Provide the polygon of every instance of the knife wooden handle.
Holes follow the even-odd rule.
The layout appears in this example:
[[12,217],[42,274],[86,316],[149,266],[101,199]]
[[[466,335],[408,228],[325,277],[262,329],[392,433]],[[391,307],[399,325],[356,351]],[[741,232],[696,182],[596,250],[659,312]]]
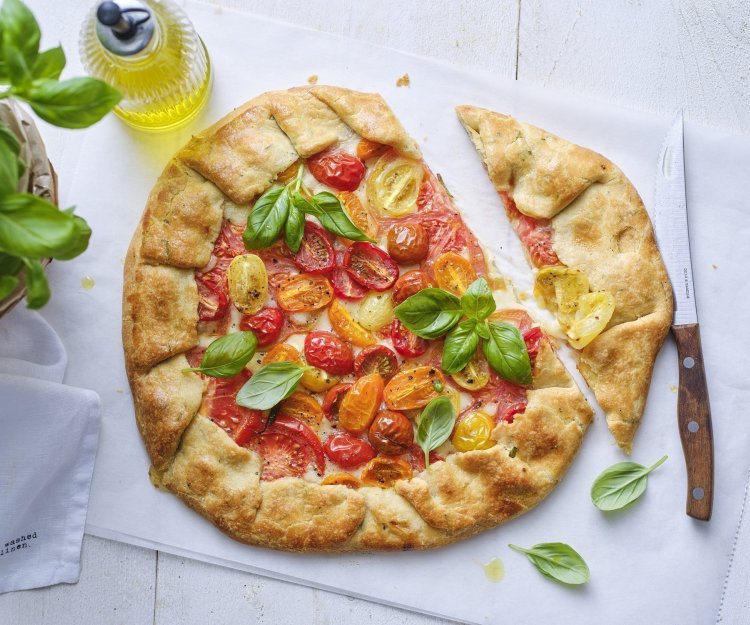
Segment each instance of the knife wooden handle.
[[700,520],[709,521],[712,512],[714,467],[712,427],[709,400],[702,353],[699,327],[698,323],[675,326],[672,327],[676,341],[679,359],[678,423],[687,469],[687,484],[688,488],[686,509],[687,515]]

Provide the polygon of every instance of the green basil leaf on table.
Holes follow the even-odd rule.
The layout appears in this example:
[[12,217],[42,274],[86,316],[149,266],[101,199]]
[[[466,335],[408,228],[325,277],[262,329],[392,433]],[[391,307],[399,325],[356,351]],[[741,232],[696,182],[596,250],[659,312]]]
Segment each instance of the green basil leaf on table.
[[585,583],[590,580],[590,571],[582,557],[571,547],[564,543],[541,543],[527,549],[512,544],[508,546],[519,552],[524,553],[536,568],[547,577],[571,585],[577,585]]
[[84,252],[88,247],[92,231],[87,222],[82,218],[76,215],[71,214],[76,230],[76,234],[70,245],[64,250],[54,254],[53,258],[60,260],[69,260],[78,256]]
[[367,241],[372,242],[372,240],[353,223],[343,207],[341,202],[334,194],[325,191],[315,194],[311,199],[311,201],[306,203],[308,207],[312,207],[312,210],[308,209],[320,222],[323,227],[328,231],[338,236],[354,241]]
[[6,297],[15,290],[19,282],[18,278],[14,275],[0,275],[0,301]]
[[272,189],[263,194],[256,202],[248,218],[247,227],[243,234],[243,240],[247,249],[252,250],[264,249],[272,245],[279,236],[286,222],[289,211],[289,192],[288,187]]
[[455,423],[456,417],[452,403],[448,398],[443,396],[433,399],[423,410],[418,423],[415,440],[425,454],[425,465],[429,468],[429,453],[439,447],[450,437]]
[[65,54],[61,46],[49,49],[39,54],[31,67],[31,73],[34,79],[49,79],[58,80],[66,64],[66,59]]
[[25,279],[27,291],[27,304],[30,309],[37,309],[43,307],[49,301],[50,295],[50,290],[44,268],[39,260],[25,258],[23,261],[26,267],[25,272]]
[[4,0],[0,9],[0,28],[4,45],[11,45],[17,48],[28,62],[33,62],[37,56],[41,35],[38,24],[31,11],[19,0]]
[[475,319],[468,319],[455,326],[447,335],[443,346],[441,367],[447,374],[453,374],[463,369],[471,359],[476,351],[479,341],[479,336],[476,331],[477,323]]
[[481,276],[469,285],[469,286],[461,298],[461,303],[464,314],[469,318],[481,321],[485,319],[496,310],[496,306],[493,295],[485,278]]
[[5,43],[2,48],[5,61],[5,65],[10,81],[13,86],[15,91],[26,90],[31,83],[32,76],[23,54],[19,49],[12,45]]
[[0,141],[0,198],[15,192],[18,184],[19,176],[19,160],[16,154],[12,151],[8,145]]
[[233,376],[241,372],[256,352],[258,343],[255,334],[250,331],[232,333],[221,337],[213,341],[206,350],[199,367],[191,368],[184,370],[200,372],[211,377],[225,378]]
[[13,194],[0,199],[0,250],[21,257],[39,258],[55,256],[68,250],[79,233],[75,220],[71,216],[44,199],[30,194]]
[[530,360],[525,343],[517,327],[505,322],[497,322],[487,324],[490,336],[488,340],[483,341],[483,351],[490,365],[500,376],[509,381],[520,384],[530,384],[532,381]]
[[287,220],[285,226],[285,241],[290,250],[295,253],[299,250],[304,233],[305,218],[303,212],[299,209],[293,200],[289,206],[289,211]]
[[646,491],[649,474],[667,460],[666,455],[649,467],[633,462],[621,462],[613,465],[604,470],[595,480],[591,489],[591,495],[592,501],[597,508],[604,511],[610,511],[622,509],[639,498]]
[[18,96],[28,102],[36,114],[47,122],[60,127],[76,129],[88,127],[97,122],[119,102],[122,96],[116,89],[97,79],[83,77],[59,81],[48,79],[34,80],[30,87]]
[[438,338],[450,330],[460,319],[462,315],[461,302],[456,296],[441,289],[433,288],[426,288],[408,298],[394,309],[394,315],[410,330],[418,336],[428,339]]
[[253,409],[266,410],[271,408],[291,395],[297,386],[304,372],[305,367],[289,362],[274,362],[263,367],[251,377],[249,381],[245,383],[238,393],[235,400],[238,405]]

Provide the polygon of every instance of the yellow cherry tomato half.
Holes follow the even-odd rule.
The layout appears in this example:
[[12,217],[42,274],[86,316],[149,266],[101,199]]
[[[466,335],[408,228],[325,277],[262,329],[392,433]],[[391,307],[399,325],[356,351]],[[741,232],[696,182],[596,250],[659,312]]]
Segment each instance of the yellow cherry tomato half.
[[495,425],[493,418],[488,414],[482,411],[476,411],[468,415],[458,423],[452,438],[452,443],[456,450],[460,452],[488,449],[492,447],[496,444],[495,440],[490,437]]
[[615,303],[613,295],[608,291],[597,291],[579,297],[573,321],[566,331],[570,345],[576,349],[582,349],[597,337],[607,326],[615,310]]
[[262,260],[256,254],[242,254],[232,259],[227,271],[227,279],[229,295],[235,307],[243,313],[249,315],[254,314],[261,310],[268,298],[268,278],[266,269]]
[[476,280],[477,276],[470,262],[465,258],[454,252],[446,252],[437,258],[434,265],[434,274],[439,287],[459,297],[462,296],[470,284]]
[[371,239],[377,238],[377,225],[369,210],[364,206],[357,195],[353,192],[345,192],[339,193],[339,198],[346,212],[354,224]]
[[291,396],[281,402],[278,415],[293,417],[304,423],[314,430],[318,430],[323,419],[323,411],[321,406],[316,399],[307,393],[302,391],[295,391]]
[[273,362],[289,362],[297,364],[302,364],[302,360],[300,352],[294,347],[286,343],[280,343],[275,346],[263,356],[262,364],[266,365]]
[[589,292],[589,282],[586,276],[582,271],[563,266],[550,266],[540,270],[535,277],[534,296],[541,305],[558,315],[561,324],[566,324],[571,321],[576,309],[578,298]]
[[374,419],[382,400],[384,383],[381,376],[376,373],[364,376],[356,380],[344,396],[339,407],[339,424],[343,429],[356,434],[361,433],[368,429]]
[[398,156],[394,151],[388,151],[379,158],[371,170],[367,180],[366,189],[367,200],[370,206],[384,217],[399,217],[415,212],[417,208],[417,200],[424,172],[422,165],[417,161]]
[[488,384],[490,375],[489,364],[479,348],[475,353],[464,368],[452,375],[453,380],[461,387],[470,391],[476,391],[482,389]]
[[361,482],[354,476],[348,473],[337,473],[326,476],[321,482],[322,485],[342,485],[355,490],[361,486]]
[[332,303],[328,310],[328,316],[332,328],[340,337],[358,347],[365,347],[376,344],[377,340],[375,336],[356,321],[349,312],[345,305],[340,302],[337,298]]
[[311,366],[304,371],[299,383],[308,390],[318,393],[326,391],[340,382],[339,378],[317,367]]
[[366,329],[372,331],[377,331],[390,324],[393,318],[393,308],[391,292],[384,292],[370,291],[361,302],[357,314],[357,319],[360,325]]

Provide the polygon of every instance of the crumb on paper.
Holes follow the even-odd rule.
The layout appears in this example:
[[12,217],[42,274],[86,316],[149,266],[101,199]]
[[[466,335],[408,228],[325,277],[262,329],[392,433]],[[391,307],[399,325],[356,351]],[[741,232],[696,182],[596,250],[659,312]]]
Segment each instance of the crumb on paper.
[[717,270],[718,268],[719,267],[715,264],[713,264],[711,265],[714,270]]
[[673,393],[677,393],[678,389],[678,387],[674,385],[670,385],[670,391]]
[[125,263],[125,258],[123,257],[120,258],[120,262],[123,266]]
[[405,73],[404,75],[397,79],[396,84],[397,87],[409,87],[410,85],[410,78],[408,73]]
[[307,77],[307,83],[312,85],[317,84],[318,80],[318,76],[317,74],[313,74]]
[[117,393],[122,394],[124,393],[124,389],[122,388],[116,388],[115,391]]
[[427,142],[428,138],[428,135],[424,135],[423,137],[423,141],[426,142]]

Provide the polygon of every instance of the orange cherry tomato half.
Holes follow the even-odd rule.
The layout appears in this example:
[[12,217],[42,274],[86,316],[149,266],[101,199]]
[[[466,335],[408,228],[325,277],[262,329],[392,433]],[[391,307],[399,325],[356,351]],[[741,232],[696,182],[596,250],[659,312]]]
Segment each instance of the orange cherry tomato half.
[[355,281],[369,289],[377,291],[384,291],[390,288],[399,276],[399,269],[397,263],[384,251],[374,244],[366,242],[354,242],[345,252],[343,263],[344,268]]
[[389,149],[389,146],[381,143],[375,142],[365,138],[363,138],[358,142],[357,149],[357,157],[363,161],[380,156]]
[[354,358],[351,346],[333,333],[325,331],[316,331],[308,334],[305,339],[305,356],[307,363],[335,375],[345,375],[353,371]]
[[346,307],[338,300],[334,300],[328,309],[328,316],[333,330],[342,338],[359,347],[366,347],[371,346],[377,343],[377,339],[374,335],[359,324],[352,316]]
[[355,376],[359,378],[374,373],[378,373],[386,381],[395,375],[398,366],[397,357],[389,348],[383,345],[372,345],[361,350],[355,359],[354,366]]
[[365,175],[366,168],[363,162],[357,157],[335,148],[330,148],[310,157],[307,161],[307,165],[310,172],[318,181],[340,191],[355,191],[359,186]]
[[377,234],[377,228],[375,220],[367,208],[362,203],[357,195],[351,192],[343,192],[339,194],[339,198],[353,223],[370,238],[374,238]]
[[435,283],[425,272],[418,270],[412,270],[400,276],[396,282],[393,289],[393,301],[397,304],[401,303],[409,297],[426,288],[434,287]]
[[288,312],[309,312],[323,308],[330,303],[333,297],[333,289],[328,279],[321,275],[303,273],[291,277],[280,285],[276,296],[279,307]]
[[337,424],[338,420],[340,405],[345,395],[352,386],[352,383],[340,383],[327,391],[322,405],[323,411],[327,419],[333,424]]
[[306,220],[304,227],[304,232],[299,249],[294,256],[294,261],[301,270],[313,274],[320,274],[327,273],[334,269],[336,262],[334,250],[327,231],[312,221]]
[[324,445],[324,450],[327,457],[333,462],[339,466],[346,469],[354,469],[368,462],[377,455],[372,446],[363,440],[346,433],[337,433],[328,437]]
[[397,262],[405,264],[417,263],[423,260],[427,256],[429,248],[429,242],[427,233],[424,227],[418,223],[394,224],[389,230],[387,236],[387,248],[389,253]]
[[425,407],[431,400],[441,395],[434,386],[441,388],[445,386],[445,379],[441,371],[435,367],[425,365],[400,371],[389,381],[384,390],[384,399],[387,406],[392,410],[399,411]]
[[411,421],[402,413],[389,410],[380,410],[368,431],[368,439],[378,452],[385,454],[394,455],[405,453],[410,447],[414,440],[414,429]]
[[273,362],[289,362],[299,364],[302,362],[300,352],[294,347],[286,343],[282,343],[277,345],[267,352],[263,358],[262,362],[263,366]]
[[361,433],[367,430],[374,418],[382,401],[384,385],[382,377],[377,374],[371,374],[357,379],[342,399],[339,410],[339,426],[350,432]]
[[319,428],[323,418],[323,409],[316,399],[304,391],[296,391],[289,397],[281,402],[278,416],[283,416],[292,417],[304,423],[314,430]]
[[334,474],[331,474],[325,477],[321,482],[322,485],[341,485],[349,488],[356,489],[361,486],[361,482],[354,476],[348,473],[338,473]]
[[277,341],[280,335],[284,325],[285,317],[282,311],[277,308],[265,308],[254,315],[242,317],[239,328],[244,331],[252,331],[255,335],[257,339],[259,347],[265,347]]
[[411,465],[404,460],[397,458],[379,456],[371,460],[364,468],[361,474],[361,481],[364,485],[385,488],[392,487],[398,480],[411,478],[413,474]]
[[476,273],[470,262],[462,256],[454,252],[446,252],[437,258],[434,265],[434,274],[439,287],[457,296],[462,296],[468,287],[477,277]]

